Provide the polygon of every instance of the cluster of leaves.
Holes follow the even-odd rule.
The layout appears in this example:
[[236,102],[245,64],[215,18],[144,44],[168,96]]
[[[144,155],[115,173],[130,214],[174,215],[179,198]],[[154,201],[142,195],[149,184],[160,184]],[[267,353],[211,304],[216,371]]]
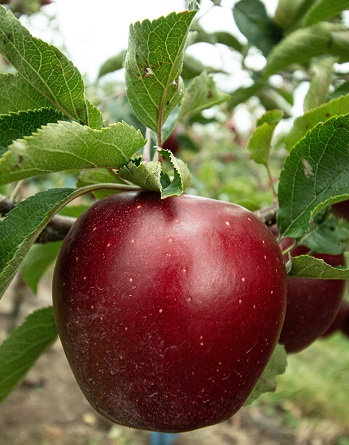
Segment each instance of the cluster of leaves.
[[[234,21],[250,43],[244,45],[232,34],[226,32],[206,33],[195,20],[196,11],[191,10],[150,21],[146,20],[130,26],[129,44],[125,60],[123,53],[108,61],[101,69],[100,76],[125,65],[127,98],[136,119],[142,127],[137,129],[122,121],[107,125],[99,109],[87,100],[83,79],[76,67],[57,48],[31,36],[10,11],[0,6],[0,52],[16,70],[16,74],[0,74],[0,185],[7,191],[8,184],[55,172],[78,172],[77,188],[51,188],[22,201],[0,221],[0,296],[4,293],[17,271],[22,267],[23,274],[40,262],[47,265],[47,259],[53,260],[58,250],[41,246],[34,250],[34,242],[58,211],[66,210],[66,204],[84,193],[107,189],[114,191],[140,188],[159,191],[164,197],[181,194],[189,182],[189,174],[186,165],[163,147],[163,142],[177,124],[187,125],[205,109],[224,103],[225,110],[230,110],[252,97],[258,97],[266,112],[259,120],[248,144],[252,160],[270,170],[269,161],[274,131],[281,121],[289,115],[296,78],[295,73],[300,70],[311,82],[305,105],[305,114],[297,119],[284,141],[288,153],[278,179],[278,224],[281,237],[289,236],[299,240],[306,239],[313,251],[319,251],[324,244],[322,235],[330,221],[332,237],[326,244],[327,253],[339,253],[345,250],[349,229],[343,221],[339,223],[328,210],[330,205],[349,198],[349,162],[347,148],[349,140],[348,86],[335,72],[336,64],[349,59],[349,32],[338,17],[349,5],[349,1],[317,0],[279,1],[275,16],[270,18],[260,0],[242,0],[233,7]],[[0,401],[8,394],[23,376],[37,357],[56,337],[51,307],[34,314],[0,346],[0,380]],[[234,91],[231,95],[219,93],[208,69],[185,56],[185,46],[199,41],[224,45],[246,58],[251,47],[257,48],[266,57],[266,67],[260,72],[249,70],[252,86]],[[349,270],[333,268],[309,255],[294,259],[290,273],[296,276],[349,279]],[[270,80],[276,73],[289,81],[277,89]],[[40,278],[39,273],[29,284],[34,291]],[[167,172],[171,167],[173,177]]]

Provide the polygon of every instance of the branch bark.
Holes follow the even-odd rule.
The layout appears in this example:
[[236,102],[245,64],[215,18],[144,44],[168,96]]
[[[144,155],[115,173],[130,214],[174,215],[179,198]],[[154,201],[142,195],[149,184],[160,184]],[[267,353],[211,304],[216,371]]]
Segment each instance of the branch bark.
[[[56,215],[51,220],[35,241],[37,243],[45,243],[54,241],[63,240],[69,231],[75,219]],[[268,226],[270,226],[276,222],[277,202],[272,205],[262,209],[252,212],[258,217]],[[16,201],[13,200],[2,195],[0,195],[0,217],[4,216],[15,207]]]

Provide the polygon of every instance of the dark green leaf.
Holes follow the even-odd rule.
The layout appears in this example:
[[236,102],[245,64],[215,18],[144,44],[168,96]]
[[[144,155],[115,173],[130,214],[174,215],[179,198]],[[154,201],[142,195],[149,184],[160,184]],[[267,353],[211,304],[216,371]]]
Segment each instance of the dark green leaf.
[[[58,108],[53,105],[51,101],[38,92],[34,87],[23,78],[17,74],[0,74],[0,114],[8,114],[11,112],[16,112],[30,110],[37,110],[43,108],[53,108],[59,111]],[[94,129],[100,129],[103,125],[103,120],[101,112],[92,104],[87,101],[87,107],[89,126]]]
[[34,294],[36,294],[40,280],[45,272],[48,268],[55,260],[60,249],[62,244],[59,240],[55,242],[51,242],[44,244],[34,244],[30,249],[24,260],[24,261],[21,267],[21,275],[25,283],[27,284]]
[[242,34],[247,38],[248,42],[260,49],[266,57],[272,49],[282,38],[282,30],[267,14],[264,4],[259,0],[242,0],[235,4],[233,11],[234,18],[237,25]]
[[53,343],[57,336],[57,330],[52,307],[40,309],[28,316],[21,326],[15,329],[0,346],[0,401],[4,400],[11,391],[15,388],[32,366],[41,354]]
[[68,118],[62,113],[51,108],[46,108],[38,110],[31,110],[8,114],[4,115],[0,115],[0,147],[7,147],[15,140],[30,135],[42,126],[43,126],[50,122],[53,123],[59,120],[67,120]]
[[8,213],[4,219],[0,221],[0,297],[1,297],[11,281],[36,238],[47,224],[52,217],[70,198],[76,194],[76,189],[51,189],[36,195],[18,203],[16,207]]
[[344,199],[348,195],[349,185],[349,114],[330,119],[323,123],[318,124],[301,139],[291,151],[286,160],[280,176],[279,193],[278,227],[282,236],[289,236],[295,238],[299,238],[306,232],[313,217],[324,207]]
[[55,47],[37,38],[31,36],[29,32],[11,12],[0,6],[0,53],[15,67],[19,74],[41,94],[62,112],[72,119],[76,119],[84,124],[88,124],[88,114],[86,105],[84,84],[81,76],[77,68]]

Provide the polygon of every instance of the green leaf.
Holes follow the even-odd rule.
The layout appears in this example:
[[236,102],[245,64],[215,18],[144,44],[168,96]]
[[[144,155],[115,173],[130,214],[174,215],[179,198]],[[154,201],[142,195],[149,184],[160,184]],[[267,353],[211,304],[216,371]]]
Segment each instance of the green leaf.
[[128,163],[119,169],[119,176],[127,181],[131,182],[138,185],[146,190],[161,192],[161,183],[160,179],[162,167],[160,162],[156,161],[142,161],[142,157],[137,158],[132,160]]
[[34,244],[30,249],[24,260],[24,261],[21,267],[21,275],[24,281],[32,291],[35,295],[37,293],[38,285],[43,275],[48,268],[55,260],[61,247],[62,243],[61,241],[56,241],[43,244]]
[[100,78],[112,72],[122,69],[124,66],[125,57],[126,53],[126,50],[122,50],[121,52],[105,61],[100,68],[98,76],[98,78]]
[[0,297],[2,296],[22,262],[24,257],[38,236],[55,213],[68,201],[76,194],[76,189],[66,189],[51,189],[19,202],[15,208],[8,213],[4,219],[0,220]]
[[104,125],[103,115],[102,114],[100,110],[91,103],[89,101],[85,101],[87,102],[88,122],[88,126],[93,129],[101,129]]
[[292,128],[284,140],[286,148],[290,150],[308,131],[320,122],[324,122],[333,117],[336,116],[348,113],[349,107],[349,94],[332,100],[321,106],[306,113],[302,116],[298,117],[295,121]]
[[307,255],[302,255],[297,257],[292,258],[292,267],[289,273],[289,276],[305,278],[324,279],[349,280],[349,269],[342,267],[333,267],[326,263],[324,260]]
[[206,71],[203,71],[199,76],[193,79],[186,90],[182,101],[180,107],[178,119],[183,121],[203,110],[226,101],[230,98],[230,95],[224,94],[217,91],[215,83],[212,77],[208,75]]
[[[77,187],[81,187],[98,183],[121,183],[121,181],[116,174],[112,169],[98,168],[92,169],[85,169],[81,171],[78,178]],[[111,194],[115,194],[115,190],[97,190],[92,193],[98,199],[103,199]]]
[[0,401],[4,400],[22,379],[42,353],[54,342],[57,337],[57,330],[52,307],[47,307],[36,311],[28,316],[25,320],[22,325],[15,329],[0,346]]
[[0,184],[3,184],[46,173],[75,169],[92,168],[97,167],[116,168],[128,161],[134,153],[138,151],[145,143],[141,133],[125,123],[116,123],[100,130],[93,130],[87,126],[83,126],[75,122],[60,122],[56,124],[49,124],[38,131],[34,135],[15,141],[0,160]]
[[0,52],[16,69],[21,76],[56,107],[62,112],[72,119],[76,119],[83,123],[88,124],[88,114],[85,99],[85,92],[83,80],[77,68],[55,47],[37,38],[31,36],[29,32],[11,12],[0,6]]
[[326,102],[329,95],[329,91],[332,83],[333,75],[333,66],[337,59],[333,57],[325,57],[319,61],[313,66],[311,71],[313,75],[312,79],[310,83],[309,89],[304,101],[304,111],[306,112],[312,109],[316,108],[320,106]]
[[268,168],[270,151],[271,147],[271,143],[275,128],[281,120],[283,116],[282,111],[278,110],[273,110],[265,113],[259,120],[257,124],[258,125],[251,137],[248,144],[248,148],[250,152],[251,159],[253,159],[256,163],[264,165]]
[[24,111],[16,113],[12,113],[4,115],[0,115],[0,147],[8,147],[14,140],[28,136],[42,126],[50,122],[52,123],[61,120],[67,120],[68,118],[62,113],[51,108],[43,108],[45,109]]
[[163,171],[161,162],[156,161],[144,162],[140,156],[127,164],[120,168],[119,173],[120,177],[128,181],[138,185],[144,189],[154,191],[160,192],[162,198],[164,198],[175,195],[179,196],[190,183],[190,174],[186,165],[184,162],[178,159],[168,150],[161,149],[157,151],[169,161],[173,168],[174,174],[172,181],[164,171]]
[[313,217],[323,208],[333,203],[343,200],[347,196],[349,188],[349,114],[330,119],[323,123],[320,123],[307,133],[305,137],[298,142],[285,160],[284,167],[280,175],[279,192],[279,208],[277,217],[280,235],[295,238],[299,238],[306,232]]
[[325,221],[312,230],[303,237],[302,238],[302,244],[310,248],[312,252],[316,253],[338,255],[343,253],[348,245],[349,239],[349,223],[344,219],[339,219],[333,216],[325,219]]
[[10,112],[15,112],[33,109],[47,108],[52,107],[52,103],[42,95],[24,79],[17,74],[0,74],[0,114],[7,114]]
[[[7,114],[11,112],[15,112],[29,110],[37,110],[43,108],[51,108],[53,107],[58,110],[58,108],[53,105],[51,101],[46,98],[41,94],[28,82],[17,74],[0,74],[0,114]],[[87,101],[87,106],[89,126],[95,129],[100,129],[103,125],[103,119],[102,114],[94,105]]]
[[137,117],[143,124],[159,134],[163,124],[171,112],[181,100],[183,92],[183,87],[180,75],[183,63],[184,48],[190,25],[196,12],[191,10],[180,13],[173,13],[166,17],[162,17],[151,22],[147,20],[130,25],[129,42],[125,65],[126,69],[126,86],[128,98]]
[[267,14],[265,6],[260,0],[241,0],[233,7],[233,14],[236,24],[243,35],[247,38],[248,42],[260,49],[266,57],[272,49],[282,38],[282,31],[279,27]]
[[284,346],[277,344],[269,361],[257,383],[253,389],[247,400],[245,401],[244,405],[247,406],[249,405],[264,393],[269,392],[275,392],[277,385],[277,376],[285,373],[287,365],[287,355]]
[[338,15],[349,8],[349,0],[317,0],[308,10],[303,20],[303,26],[308,26],[320,21],[328,20]]
[[274,19],[281,26],[285,29],[288,29],[294,26],[304,15],[309,9],[316,0],[279,0],[277,6]]
[[267,61],[267,65],[264,71],[264,77],[266,78],[287,68],[293,64],[308,64],[311,59],[316,56],[327,55],[338,56],[341,62],[347,61],[349,57],[349,46],[345,38],[349,38],[347,29],[343,26],[339,24],[324,22],[320,22],[306,28],[298,29],[288,35],[277,44],[272,50],[268,56]]

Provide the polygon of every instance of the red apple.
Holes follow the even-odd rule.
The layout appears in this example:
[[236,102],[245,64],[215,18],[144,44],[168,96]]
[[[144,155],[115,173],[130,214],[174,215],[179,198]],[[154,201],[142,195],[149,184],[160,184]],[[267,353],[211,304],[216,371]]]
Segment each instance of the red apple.
[[341,332],[347,337],[349,338],[349,305],[347,302],[347,309],[346,316],[345,316],[340,328]]
[[[342,280],[328,280],[287,277],[287,300],[286,315],[279,342],[284,345],[288,353],[293,353],[298,352],[306,348],[325,333],[335,318],[341,304],[344,294],[346,281]],[[343,255],[314,254],[313,256],[317,258],[322,259],[331,266],[340,266],[345,265],[345,260]],[[304,246],[299,246],[291,250],[291,256],[295,257],[309,252],[308,248]],[[280,245],[281,249],[289,246],[291,241],[288,239],[283,239]]]
[[334,320],[330,326],[322,336],[323,337],[327,337],[341,330],[342,326],[344,326],[346,318],[348,318],[349,316],[349,304],[347,301],[343,300],[340,306],[336,316]]
[[345,200],[332,205],[332,210],[333,214],[339,218],[343,218],[349,221],[349,200]]
[[96,410],[111,421],[131,427],[166,432],[178,432],[196,429],[226,420],[242,406],[264,369],[278,340],[283,322],[286,300],[286,273],[281,253],[275,238],[263,223],[249,211],[237,205],[191,196],[172,197],[162,200],[157,193],[119,193],[96,203],[76,221],[65,240],[56,264],[53,283],[53,302],[59,334],[71,368],[85,396]]
[[175,131],[173,131],[167,138],[164,142],[162,146],[163,149],[169,150],[175,155],[177,154],[180,148],[180,144],[178,138],[178,137]]

